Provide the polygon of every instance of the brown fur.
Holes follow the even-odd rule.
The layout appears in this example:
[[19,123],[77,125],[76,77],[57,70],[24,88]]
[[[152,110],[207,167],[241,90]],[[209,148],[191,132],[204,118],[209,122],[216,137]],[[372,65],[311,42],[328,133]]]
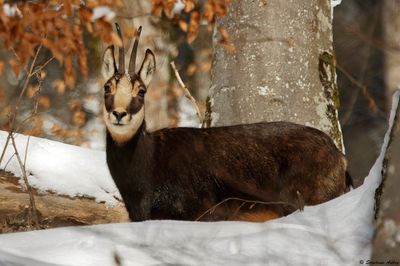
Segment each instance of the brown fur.
[[258,204],[252,209],[249,203],[240,207],[240,202],[228,202],[218,207],[212,212],[202,217],[202,220],[240,220],[259,221],[289,214],[299,207],[299,196],[305,205],[315,205],[332,199],[344,193],[346,189],[346,163],[343,155],[328,136],[322,132],[313,128],[286,122],[273,122],[204,129],[184,128],[164,129],[151,133],[147,132],[143,124],[133,138],[126,143],[117,145],[114,139],[109,135],[107,139],[107,160],[110,171],[116,184],[120,191],[132,220],[139,221],[150,219],[172,219],[195,220],[202,214],[225,199],[233,197],[251,201],[276,202],[285,202],[282,204]]

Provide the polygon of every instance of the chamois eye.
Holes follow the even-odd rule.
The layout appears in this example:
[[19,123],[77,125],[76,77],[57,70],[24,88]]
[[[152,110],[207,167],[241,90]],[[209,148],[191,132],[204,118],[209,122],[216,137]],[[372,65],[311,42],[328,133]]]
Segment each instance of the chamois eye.
[[145,91],[143,87],[140,87],[138,94],[137,93],[138,96],[143,98],[145,94],[146,91]]
[[104,91],[106,94],[111,93],[111,84],[107,83],[104,85]]

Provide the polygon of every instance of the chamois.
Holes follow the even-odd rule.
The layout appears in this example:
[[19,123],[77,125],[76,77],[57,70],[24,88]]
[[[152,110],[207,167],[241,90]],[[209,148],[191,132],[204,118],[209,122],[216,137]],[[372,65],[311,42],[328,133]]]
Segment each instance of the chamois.
[[[104,87],[104,119],[106,127],[106,157],[110,173],[123,198],[131,220],[138,221],[156,219],[203,220],[234,220],[263,221],[289,214],[301,206],[296,203],[300,200],[307,205],[315,205],[332,199],[344,193],[349,185],[346,169],[347,165],[345,157],[337,148],[329,136],[314,128],[287,122],[268,122],[209,128],[166,128],[153,132],[147,132],[144,117],[144,98],[156,67],[155,55],[147,48],[141,67],[136,74],[135,65],[139,38],[141,31],[140,27],[133,45],[128,72],[125,72],[124,51],[123,46],[119,48],[119,67],[117,68],[113,46],[106,48],[103,57],[102,73],[106,81]],[[117,24],[117,33],[122,38],[121,32]],[[272,204],[254,204],[254,202],[263,202]]]

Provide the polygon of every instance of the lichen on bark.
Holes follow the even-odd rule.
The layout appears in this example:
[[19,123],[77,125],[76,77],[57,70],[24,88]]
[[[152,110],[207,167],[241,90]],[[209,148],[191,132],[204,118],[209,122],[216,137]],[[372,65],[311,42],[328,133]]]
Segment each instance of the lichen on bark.
[[326,115],[330,122],[332,126],[330,130],[331,132],[330,134],[339,148],[344,152],[344,147],[343,143],[341,130],[338,118],[337,110],[338,110],[340,106],[339,93],[339,89],[337,84],[336,73],[335,57],[333,53],[325,51],[319,55],[319,77],[324,90],[324,94],[326,99],[328,99],[328,102],[326,106]]

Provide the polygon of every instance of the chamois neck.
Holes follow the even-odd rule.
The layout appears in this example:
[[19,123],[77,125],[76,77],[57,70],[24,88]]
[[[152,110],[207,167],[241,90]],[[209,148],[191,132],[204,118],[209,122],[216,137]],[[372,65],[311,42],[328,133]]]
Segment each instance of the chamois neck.
[[112,147],[127,148],[131,148],[132,146],[136,146],[137,143],[143,138],[146,133],[147,135],[146,124],[144,120],[143,121],[142,123],[134,135],[128,141],[121,143],[120,143],[116,141],[112,138],[112,135],[106,127],[106,141],[107,147]]

